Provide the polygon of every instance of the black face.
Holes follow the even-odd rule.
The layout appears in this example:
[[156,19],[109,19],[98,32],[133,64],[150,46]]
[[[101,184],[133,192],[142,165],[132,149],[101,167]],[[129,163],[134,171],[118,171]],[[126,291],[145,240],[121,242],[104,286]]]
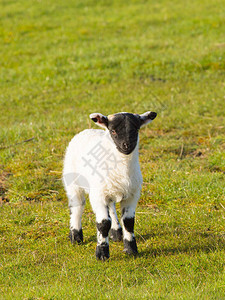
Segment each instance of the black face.
[[140,128],[141,124],[140,118],[139,115],[136,115],[128,113],[119,113],[112,116],[112,117],[108,119],[108,128],[111,136],[118,150],[122,153],[127,155],[131,153],[135,148],[137,144],[138,136],[138,132]]

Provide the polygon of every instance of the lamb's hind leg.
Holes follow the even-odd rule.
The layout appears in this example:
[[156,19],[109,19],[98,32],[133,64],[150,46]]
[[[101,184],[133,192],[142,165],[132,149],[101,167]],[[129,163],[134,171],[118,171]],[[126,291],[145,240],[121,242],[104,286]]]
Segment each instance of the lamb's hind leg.
[[122,229],[118,219],[116,211],[115,204],[114,202],[110,202],[109,207],[109,212],[111,219],[112,223],[110,231],[110,236],[113,241],[121,241],[122,239]]
[[82,242],[83,242],[83,234],[81,221],[84,208],[85,204],[85,198],[82,192],[78,192],[72,199],[69,200],[70,218],[70,234],[69,236],[72,244],[76,242],[79,244]]
[[65,188],[69,202],[70,216],[70,232],[69,236],[72,244],[76,242],[79,244],[84,241],[83,240],[83,235],[81,222],[82,214],[84,209],[85,203],[85,199],[83,189],[79,187],[76,183],[75,178],[76,180],[76,174],[72,172],[67,171],[67,173],[64,169],[63,179]]

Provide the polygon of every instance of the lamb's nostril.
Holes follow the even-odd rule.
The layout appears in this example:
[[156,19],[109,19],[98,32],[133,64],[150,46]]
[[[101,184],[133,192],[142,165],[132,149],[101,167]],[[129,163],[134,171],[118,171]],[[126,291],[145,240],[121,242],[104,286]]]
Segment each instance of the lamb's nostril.
[[123,144],[123,148],[126,149],[128,149],[128,144],[124,142]]

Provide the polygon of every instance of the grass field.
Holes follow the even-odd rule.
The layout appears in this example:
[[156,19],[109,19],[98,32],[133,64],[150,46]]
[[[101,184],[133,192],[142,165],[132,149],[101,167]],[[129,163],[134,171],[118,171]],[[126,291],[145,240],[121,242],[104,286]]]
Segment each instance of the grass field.
[[[225,299],[225,83],[225,1],[198,0],[191,2],[161,0],[143,1],[42,0],[1,0],[0,8],[0,194],[0,299]],[[106,262],[98,262],[95,258],[96,237],[95,218],[88,203],[83,219],[84,244],[72,246],[68,240],[69,216],[66,197],[61,182],[62,162],[66,146],[74,135],[85,128],[95,127],[87,116],[94,111],[109,114],[121,111],[141,113],[149,110],[157,111],[158,115],[154,122],[140,132],[140,160],[144,182],[141,198],[137,209],[135,230],[139,251],[138,257],[127,257],[123,252],[123,243],[110,242],[110,259]]]

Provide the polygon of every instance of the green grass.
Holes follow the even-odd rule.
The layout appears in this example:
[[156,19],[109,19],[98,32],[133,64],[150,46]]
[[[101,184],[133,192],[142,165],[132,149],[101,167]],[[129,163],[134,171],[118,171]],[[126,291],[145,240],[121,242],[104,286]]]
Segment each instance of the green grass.
[[[74,1],[69,0],[27,1],[0,1],[0,43],[1,47],[0,64],[0,220],[0,299],[209,299],[225,299],[225,143],[224,82],[225,76],[224,1],[197,0],[192,3],[179,1],[96,1],[92,0]],[[110,260],[104,263],[97,262],[94,255],[96,243],[95,218],[88,203],[83,220],[85,243],[80,246],[71,246],[68,237],[69,215],[66,198],[61,181],[62,162],[66,146],[74,135],[85,128],[95,127],[87,116],[94,111],[109,114],[121,111],[142,113],[150,109],[158,113],[156,120],[140,132],[140,160],[144,181],[141,198],[137,209],[135,230],[140,254],[136,258],[124,256],[122,243],[110,242]]]

